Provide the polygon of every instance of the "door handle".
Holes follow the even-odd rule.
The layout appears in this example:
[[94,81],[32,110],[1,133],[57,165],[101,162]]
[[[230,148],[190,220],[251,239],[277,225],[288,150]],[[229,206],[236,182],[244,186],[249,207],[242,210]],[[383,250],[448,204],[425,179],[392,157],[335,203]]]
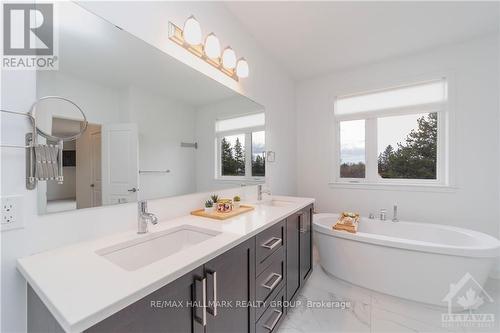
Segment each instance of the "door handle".
[[[281,281],[283,276],[277,273],[272,273],[269,277],[266,282],[262,284],[262,288],[263,287],[270,290],[274,289]],[[274,279],[275,278],[274,282],[270,285],[266,284],[269,282]]]
[[209,303],[208,308],[208,312],[215,317],[217,316],[217,273],[218,272],[214,271],[207,270],[207,275],[211,276],[212,280],[213,297],[212,304]]
[[[206,278],[195,278],[194,291],[195,297],[195,310],[193,315],[195,320],[199,322],[201,325],[205,327],[207,323],[206,308]],[[197,292],[197,283],[201,283],[202,285],[202,300],[201,302],[202,314],[200,318],[197,314],[197,310],[200,308]]]
[[299,221],[298,223],[299,233],[304,233],[306,232],[306,228],[305,230],[303,220],[304,212],[299,212],[298,217]]
[[95,184],[90,184],[90,187],[93,188],[95,187]]
[[283,313],[281,312],[283,311],[275,310],[274,309],[274,313],[278,314],[277,315],[270,325],[265,324],[262,326],[270,331],[272,331],[273,330],[280,319]]
[[133,192],[134,193],[138,191],[138,189],[134,187],[131,189],[126,190],[129,192]]
[[271,250],[275,248],[277,246],[282,242],[282,239],[277,237],[272,237],[272,238],[265,242],[261,244],[261,247]]

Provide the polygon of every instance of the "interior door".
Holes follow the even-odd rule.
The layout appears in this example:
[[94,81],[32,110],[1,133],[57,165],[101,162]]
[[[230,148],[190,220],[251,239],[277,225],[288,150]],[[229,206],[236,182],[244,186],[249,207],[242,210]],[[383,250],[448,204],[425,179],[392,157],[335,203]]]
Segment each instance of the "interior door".
[[102,147],[101,136],[101,130],[100,126],[90,130],[90,147],[91,169],[91,203],[92,207],[97,207],[102,205],[102,152],[101,145]]
[[[102,173],[101,170],[102,157],[101,152],[101,125],[97,124],[88,124],[87,129],[80,138],[76,139],[76,193],[77,209],[93,207],[102,205],[101,196]],[[94,188],[98,191],[95,194]],[[97,182],[97,187],[94,186]]]
[[138,166],[138,132],[136,124],[130,123],[123,123],[121,124],[115,124],[103,125],[102,131],[102,200],[104,205],[131,202],[137,201],[139,187]]

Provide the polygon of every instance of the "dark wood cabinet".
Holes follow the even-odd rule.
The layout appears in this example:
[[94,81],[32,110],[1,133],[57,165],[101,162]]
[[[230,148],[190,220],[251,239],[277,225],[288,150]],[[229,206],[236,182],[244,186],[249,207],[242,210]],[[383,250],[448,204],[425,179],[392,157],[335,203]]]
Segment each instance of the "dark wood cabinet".
[[205,275],[207,279],[207,319],[206,332],[223,333],[254,332],[254,308],[249,305],[254,301],[255,293],[255,241],[253,238],[217,257],[204,265]]
[[187,274],[127,307],[104,320],[85,331],[95,333],[99,332],[108,333],[144,333],[148,332],[155,333],[161,332],[184,333],[190,332],[201,333],[204,331],[201,321],[193,320],[197,314],[201,319],[202,313],[201,309],[190,305],[195,301],[202,302],[203,292],[202,288],[203,280],[203,269],[200,267]]
[[299,224],[299,218],[301,211],[288,217],[286,221],[286,261],[286,300],[291,301],[299,288],[300,284],[300,257],[299,259],[300,249]]
[[300,275],[301,285],[303,283],[312,271],[312,211],[313,213],[312,205],[304,209],[299,217],[299,232],[300,254]]
[[[114,333],[252,333],[277,330],[286,312],[283,301],[291,301],[303,285],[312,270],[312,204],[279,222],[190,272],[103,320],[85,331],[91,333],[105,332]],[[28,292],[28,332],[63,332],[62,328],[30,286]]]
[[250,333],[254,332],[254,310],[250,305],[254,299],[255,291],[255,240],[251,239],[222,254],[204,265],[178,279],[90,328],[87,332],[146,333],[146,332],[197,333],[215,332],[220,333]]
[[291,301],[312,271],[312,215],[313,211],[312,204],[288,217],[286,225],[287,228],[286,251],[287,272],[286,277],[287,281],[286,286],[286,300]]

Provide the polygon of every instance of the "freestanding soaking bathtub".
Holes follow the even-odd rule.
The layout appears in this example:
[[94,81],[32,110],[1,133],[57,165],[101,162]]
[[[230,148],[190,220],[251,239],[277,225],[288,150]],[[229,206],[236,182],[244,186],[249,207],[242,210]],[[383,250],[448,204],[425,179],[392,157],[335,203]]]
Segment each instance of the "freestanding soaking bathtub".
[[475,231],[436,224],[384,221],[362,218],[356,234],[331,229],[338,218],[338,214],[315,214],[314,221],[315,240],[319,253],[321,266],[329,274],[357,285],[380,292],[420,302],[442,306],[446,306],[443,299],[449,291],[450,285],[458,282],[468,273],[482,286],[487,278],[496,258],[500,253],[500,242],[491,236]]

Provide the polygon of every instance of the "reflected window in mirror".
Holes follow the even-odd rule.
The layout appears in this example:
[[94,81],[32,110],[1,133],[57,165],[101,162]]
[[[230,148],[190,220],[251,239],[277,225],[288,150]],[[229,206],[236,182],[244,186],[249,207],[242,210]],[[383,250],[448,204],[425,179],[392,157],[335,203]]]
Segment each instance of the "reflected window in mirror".
[[223,179],[250,179],[259,180],[265,178],[265,114],[264,112],[223,119],[216,121],[216,149],[215,149],[218,173],[216,178]]
[[258,131],[252,133],[252,177],[265,177],[265,131]]

